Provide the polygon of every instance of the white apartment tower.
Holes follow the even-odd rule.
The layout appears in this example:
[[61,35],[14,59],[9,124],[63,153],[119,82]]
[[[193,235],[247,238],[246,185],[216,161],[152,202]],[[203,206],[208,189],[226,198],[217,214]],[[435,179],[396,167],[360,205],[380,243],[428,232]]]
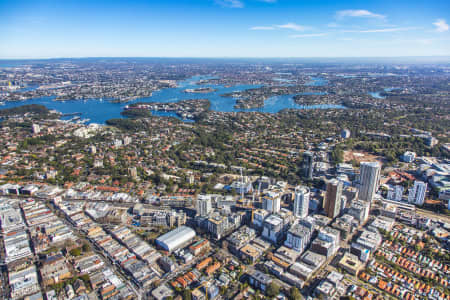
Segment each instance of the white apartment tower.
[[424,203],[427,187],[427,183],[425,183],[421,181],[415,181],[413,187],[409,189],[408,200],[408,202],[417,205],[423,205]]
[[404,190],[403,186],[399,185],[395,185],[395,186],[389,188],[387,195],[387,198],[388,200],[401,201],[402,199],[403,194]]
[[294,207],[293,212],[294,216],[302,218],[304,218],[308,215],[310,196],[310,192],[308,187],[304,186],[297,186],[295,189]]
[[273,191],[269,191],[266,195],[263,196],[263,208],[268,211],[272,213],[277,213],[280,211],[281,205],[281,195],[277,192]]
[[196,208],[197,214],[200,216],[208,216],[212,209],[211,201],[211,197],[210,197],[203,195],[199,195],[197,199]]

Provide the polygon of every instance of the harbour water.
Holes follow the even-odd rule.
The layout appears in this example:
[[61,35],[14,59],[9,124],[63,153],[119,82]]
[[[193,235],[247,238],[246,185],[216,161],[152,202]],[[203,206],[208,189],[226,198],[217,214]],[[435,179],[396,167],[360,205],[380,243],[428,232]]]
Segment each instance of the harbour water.
[[[177,88],[169,88],[155,91],[151,97],[142,98],[125,103],[113,103],[109,101],[100,99],[84,100],[53,101],[54,97],[46,97],[14,102],[7,102],[0,108],[7,108],[14,107],[26,104],[41,104],[65,114],[77,112],[81,112],[81,119],[90,119],[88,123],[96,123],[103,124],[106,120],[114,118],[122,118],[120,114],[126,105],[132,104],[138,102],[158,102],[167,103],[190,99],[209,99],[211,105],[210,109],[214,111],[226,112],[247,111],[255,111],[269,113],[276,113],[284,109],[317,109],[344,108],[344,106],[327,104],[321,105],[299,105],[294,102],[293,95],[285,95],[272,97],[266,100],[264,107],[252,109],[235,109],[236,100],[232,98],[222,97],[220,95],[231,92],[260,87],[259,85],[241,85],[229,87],[225,87],[221,85],[195,84],[200,80],[210,78],[203,76],[196,76],[179,82]],[[196,93],[184,93],[186,88],[210,87],[216,89],[214,92],[198,94]],[[326,80],[319,78],[311,78],[310,86],[326,85]],[[175,113],[161,112],[153,112],[154,115],[165,116],[171,116],[178,117]],[[64,117],[69,120],[72,117]]]
[[[380,91],[378,92],[369,92],[368,94],[374,98],[379,99],[384,99],[387,97],[382,96]],[[389,92],[395,89],[396,88],[385,88],[383,89],[385,92]]]

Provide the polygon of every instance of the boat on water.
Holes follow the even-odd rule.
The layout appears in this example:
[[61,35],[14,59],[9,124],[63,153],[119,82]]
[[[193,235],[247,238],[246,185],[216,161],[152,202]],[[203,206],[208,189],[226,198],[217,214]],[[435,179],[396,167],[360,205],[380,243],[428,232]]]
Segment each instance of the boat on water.
[[0,105],[2,106],[5,105],[5,102],[0,101]]

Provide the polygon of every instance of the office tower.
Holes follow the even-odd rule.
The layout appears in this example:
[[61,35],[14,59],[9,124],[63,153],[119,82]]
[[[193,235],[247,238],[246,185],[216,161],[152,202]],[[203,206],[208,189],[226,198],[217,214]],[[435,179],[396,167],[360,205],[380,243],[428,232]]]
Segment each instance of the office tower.
[[359,199],[367,201],[372,201],[376,191],[377,191],[379,183],[381,167],[378,162],[361,162],[360,169],[360,180]]
[[427,184],[421,181],[415,181],[413,187],[409,189],[408,200],[409,203],[412,203],[416,205],[423,205],[427,188]]
[[314,157],[313,153],[309,151],[305,151],[303,154],[302,171],[302,176],[307,179],[312,179],[313,177],[313,165]]
[[203,195],[199,195],[197,199],[197,203],[196,207],[197,215],[202,216],[206,216],[211,212],[212,208],[211,202],[211,198],[207,196]]
[[327,187],[324,206],[324,209],[326,213],[329,218],[334,218],[339,215],[340,211],[341,199],[342,194],[343,184],[342,182],[336,179],[333,179],[328,182]]
[[309,205],[310,197],[310,193],[309,189],[305,186],[297,186],[295,189],[294,207],[293,212],[294,216],[302,218],[306,217],[308,214]]
[[263,208],[268,211],[273,213],[277,213],[280,211],[281,205],[281,198],[280,194],[276,192],[271,191],[269,192],[263,196]]

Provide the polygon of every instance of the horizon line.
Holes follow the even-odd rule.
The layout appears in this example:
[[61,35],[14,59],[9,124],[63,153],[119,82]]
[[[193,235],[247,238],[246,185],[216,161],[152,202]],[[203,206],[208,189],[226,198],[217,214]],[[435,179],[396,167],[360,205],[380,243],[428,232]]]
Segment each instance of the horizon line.
[[59,57],[26,57],[4,58],[0,58],[0,60],[45,60],[68,59],[98,59],[117,58],[121,59],[128,58],[137,58],[160,59],[350,59],[355,58],[362,59],[360,58],[371,59],[388,59],[399,58],[403,59],[412,58],[450,58],[450,54],[448,55],[439,55],[407,56],[285,56],[263,56],[259,57],[255,56],[254,57],[248,56],[79,56],[67,57],[63,56]]

